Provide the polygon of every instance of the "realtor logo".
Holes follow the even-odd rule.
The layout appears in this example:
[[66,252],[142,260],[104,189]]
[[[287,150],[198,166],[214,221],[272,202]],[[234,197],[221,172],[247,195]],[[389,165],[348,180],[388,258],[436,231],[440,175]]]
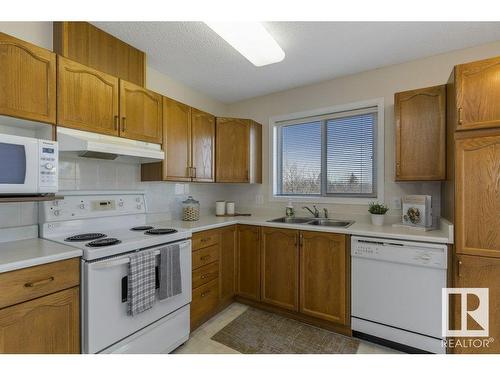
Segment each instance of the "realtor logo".
[[[442,288],[442,337],[489,337],[489,288]],[[450,329],[449,300],[451,295],[454,295],[461,308],[457,309],[459,315],[455,321],[460,321],[460,326],[455,329]],[[475,302],[472,306],[471,302]]]

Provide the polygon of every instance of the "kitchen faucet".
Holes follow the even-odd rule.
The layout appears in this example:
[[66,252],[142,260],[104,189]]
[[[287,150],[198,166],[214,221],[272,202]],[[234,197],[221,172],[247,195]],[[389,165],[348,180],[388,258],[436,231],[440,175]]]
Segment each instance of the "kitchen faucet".
[[326,218],[330,218],[329,217],[328,209],[327,208],[323,208],[324,213],[324,217]]
[[302,207],[302,209],[305,209],[309,211],[315,218],[319,218],[319,212],[316,206],[314,204],[313,207],[314,211],[310,209],[310,208],[306,206]]

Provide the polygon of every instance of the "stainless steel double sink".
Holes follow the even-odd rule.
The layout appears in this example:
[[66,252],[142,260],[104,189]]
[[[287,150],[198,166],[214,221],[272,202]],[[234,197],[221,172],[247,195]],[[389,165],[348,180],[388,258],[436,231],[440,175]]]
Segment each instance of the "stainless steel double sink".
[[322,218],[314,218],[296,217],[290,218],[286,217],[282,217],[276,219],[268,220],[268,222],[282,223],[289,224],[302,224],[318,226],[331,227],[341,227],[346,228],[353,224],[355,221],[341,220]]

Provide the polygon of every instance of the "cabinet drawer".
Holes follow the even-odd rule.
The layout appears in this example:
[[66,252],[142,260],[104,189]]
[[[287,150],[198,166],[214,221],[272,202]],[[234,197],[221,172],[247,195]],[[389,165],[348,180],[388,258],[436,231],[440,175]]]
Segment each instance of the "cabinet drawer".
[[214,280],[193,290],[192,292],[191,315],[191,328],[195,327],[214,311],[215,311],[218,305],[219,283],[218,278]]
[[22,302],[46,295],[75,286],[79,285],[80,276],[79,267],[79,257],[67,260],[61,261],[9,272],[0,274],[0,308],[13,305]]
[[193,234],[192,239],[192,250],[196,250],[217,244],[218,242],[219,244],[219,239],[220,235],[218,231],[204,231],[197,233]]
[[206,265],[199,268],[193,271],[192,276],[192,288],[194,289],[211,281],[215,279],[219,276],[219,263],[218,261]]
[[217,244],[212,246],[201,249],[193,252],[192,257],[192,269],[194,270],[200,267],[213,262],[217,261],[219,257],[219,247]]

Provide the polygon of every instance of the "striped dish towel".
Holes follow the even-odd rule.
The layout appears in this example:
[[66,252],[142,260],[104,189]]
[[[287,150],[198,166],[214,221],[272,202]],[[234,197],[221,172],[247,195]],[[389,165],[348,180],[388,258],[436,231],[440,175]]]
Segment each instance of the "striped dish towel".
[[155,277],[156,255],[154,254],[154,250],[146,250],[130,255],[130,262],[128,278],[128,306],[127,313],[132,316],[140,313],[153,307],[155,300]]

